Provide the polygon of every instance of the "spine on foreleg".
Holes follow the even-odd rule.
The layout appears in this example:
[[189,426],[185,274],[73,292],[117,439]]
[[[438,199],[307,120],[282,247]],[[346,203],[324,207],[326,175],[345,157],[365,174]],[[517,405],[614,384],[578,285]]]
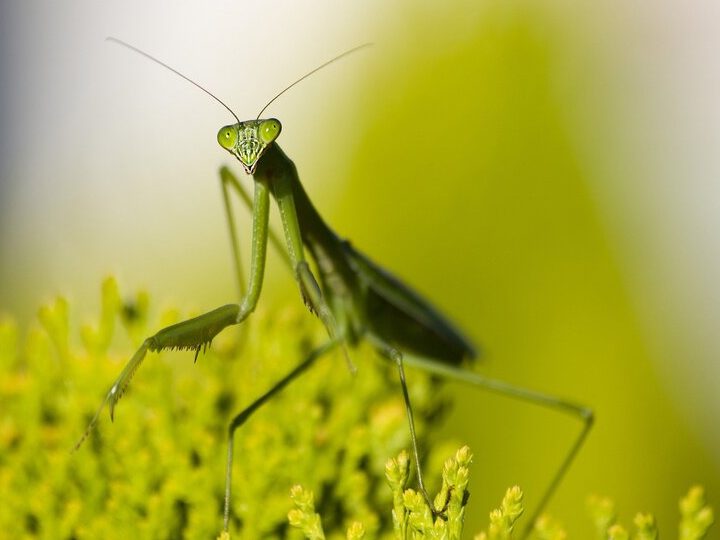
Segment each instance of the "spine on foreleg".
[[304,303],[313,314],[317,315],[324,324],[331,338],[337,337],[337,326],[333,315],[325,301],[323,294],[306,261],[300,261],[297,265],[296,269],[297,279],[299,283]]
[[205,350],[219,332],[228,326],[236,323],[240,307],[236,304],[229,304],[199,316],[165,328],[149,339],[149,350],[155,352],[168,349],[189,350],[195,350],[195,360],[201,349]]
[[[297,264],[296,271],[296,278],[300,286],[302,296],[305,304],[312,313],[316,314],[325,326],[331,340],[340,339],[346,337],[340,335],[337,323],[333,314],[325,300],[323,294],[306,261],[301,261]],[[356,372],[356,368],[349,356],[347,350],[343,344],[342,349],[350,372],[354,374]]]
[[296,277],[300,287],[303,301],[307,308],[314,314],[319,315],[320,306],[324,303],[322,292],[318,284],[310,270],[306,261],[301,261],[297,264],[296,273]]

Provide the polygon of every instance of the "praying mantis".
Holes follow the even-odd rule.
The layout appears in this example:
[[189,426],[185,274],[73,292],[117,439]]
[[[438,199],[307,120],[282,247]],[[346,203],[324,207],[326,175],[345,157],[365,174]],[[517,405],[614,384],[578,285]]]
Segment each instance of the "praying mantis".
[[[334,232],[323,219],[304,190],[294,164],[277,144],[283,125],[275,118],[260,119],[261,115],[278,97],[316,71],[365,46],[356,47],[328,61],[297,80],[276,95],[253,120],[242,121],[223,101],[183,74],[149,54],[116,38],[107,38],[168,69],[205,92],[229,111],[237,122],[220,128],[217,137],[219,145],[239,161],[245,173],[253,179],[254,193],[252,197],[235,174],[226,167],[219,169],[225,210],[230,236],[235,275],[241,295],[239,303],[228,304],[201,315],[164,328],[145,339],[117,377],[75,448],[79,448],[93,429],[106,405],[113,420],[116,406],[148,352],[176,349],[193,350],[196,358],[224,328],[242,324],[255,310],[261,294],[268,241],[280,252],[285,264],[291,269],[302,299],[309,310],[319,318],[328,333],[328,340],[314,350],[291,371],[232,419],[228,427],[223,526],[228,531],[232,503],[231,484],[235,432],[253,413],[306,371],[321,357],[338,348],[343,351],[351,373],[356,370],[347,351],[363,341],[369,342],[381,356],[395,363],[405,407],[419,490],[435,515],[443,515],[444,509],[434,507],[424,485],[412,406],[408,391],[404,365],[412,365],[435,375],[571,414],[582,421],[582,427],[529,520],[526,536],[555,491],[583,444],[592,426],[593,414],[590,409],[566,400],[485,377],[466,368],[467,363],[476,356],[475,347],[451,322],[425,299]],[[241,267],[238,234],[231,202],[233,192],[252,211],[252,231],[249,280],[245,281]],[[270,198],[277,203],[285,242],[269,227]],[[305,254],[306,250],[316,265],[317,279],[311,269]]]

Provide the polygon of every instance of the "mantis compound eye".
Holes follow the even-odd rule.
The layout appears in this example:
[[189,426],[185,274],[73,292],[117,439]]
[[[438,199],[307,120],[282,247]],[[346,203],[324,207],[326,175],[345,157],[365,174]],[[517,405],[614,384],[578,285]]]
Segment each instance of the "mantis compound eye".
[[262,122],[259,128],[259,136],[261,140],[264,144],[269,144],[277,138],[281,131],[281,123],[276,119],[270,119]]
[[225,126],[219,130],[217,137],[218,142],[221,146],[227,150],[231,150],[235,147],[237,140],[237,130],[236,126]]

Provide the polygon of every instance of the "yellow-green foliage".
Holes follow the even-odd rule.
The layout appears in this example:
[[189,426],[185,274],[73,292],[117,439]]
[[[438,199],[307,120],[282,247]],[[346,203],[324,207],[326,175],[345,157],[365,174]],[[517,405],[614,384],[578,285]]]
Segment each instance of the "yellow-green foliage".
[[[221,530],[227,431],[230,418],[280,378],[325,336],[321,324],[301,309],[253,315],[246,332],[230,329],[216,339],[212,347],[193,364],[193,353],[177,352],[149,355],[134,378],[127,396],[118,403],[114,425],[103,410],[101,423],[77,452],[70,452],[116,376],[145,335],[181,318],[177,310],[148,316],[148,297],[142,294],[125,304],[113,278],[103,284],[101,316],[78,332],[67,302],[61,298],[40,310],[39,323],[23,336],[12,320],[3,319],[0,330],[0,538],[183,538],[215,538]],[[386,458],[410,446],[405,412],[394,366],[363,348],[351,351],[359,373],[352,377],[340,353],[319,360],[315,366],[254,416],[236,434],[231,531],[232,538],[270,538],[296,534],[287,522],[290,486],[300,483],[313,491],[328,528],[344,528],[348,522],[361,521],[369,533],[392,526],[389,509],[393,498],[383,479]],[[444,401],[431,381],[419,372],[408,371],[422,447],[430,449],[425,419],[441,409]]]
[[[124,303],[113,278],[104,281],[99,321],[75,329],[67,301],[59,299],[39,311],[40,326],[31,327],[23,338],[11,319],[0,319],[0,538],[122,539],[229,538],[221,530],[227,426],[232,417],[297,364],[325,334],[315,320],[300,310],[254,315],[246,332],[228,331],[193,365],[191,352],[150,355],[135,377],[129,393],[118,405],[115,424],[103,421],[76,453],[71,451],[121,367],[149,331],[179,320],[181,314],[171,309],[157,317],[148,317],[149,299],[144,293]],[[231,538],[291,538],[367,540],[460,539],[462,534],[472,453],[464,446],[442,466],[442,483],[433,484],[449,446],[433,444],[427,419],[438,416],[446,401],[436,383],[416,371],[408,371],[420,443],[426,455],[426,482],[442,515],[433,515],[418,492],[406,486],[413,484],[406,416],[393,366],[365,350],[351,351],[359,373],[351,377],[340,354],[326,357],[259,412],[236,435]],[[637,515],[634,536],[616,522],[614,506],[610,499],[593,498],[588,505],[600,539],[650,540],[659,537],[652,515]],[[516,524],[523,511],[521,490],[515,486],[507,491],[500,508],[491,512],[488,529],[474,537],[478,540],[507,540],[518,536]],[[695,488],[681,502],[680,540],[701,540],[714,519],[701,488]],[[567,537],[558,521],[542,516],[531,536],[539,540],[561,540]],[[115,332],[119,320],[125,331]]]
[[482,532],[476,536],[476,540],[507,540],[511,538],[516,523],[523,512],[523,507],[522,505],[523,493],[517,485],[507,490],[502,502],[501,507],[491,512],[489,517],[490,521],[487,532]]
[[[647,513],[637,513],[633,521],[635,529],[634,535],[630,535],[626,528],[617,522],[617,516],[613,501],[606,497],[591,496],[586,503],[591,518],[595,526],[598,539],[603,540],[658,540],[659,534],[654,516]],[[704,538],[714,519],[712,508],[706,504],[703,487],[695,486],[679,502],[680,520],[678,540],[700,540]]]
[[[438,515],[433,515],[420,493],[412,489],[405,489],[410,468],[410,458],[404,450],[394,459],[389,460],[386,466],[386,478],[393,494],[392,508],[393,532],[375,531],[368,534],[362,521],[351,521],[344,536],[340,530],[326,536],[322,523],[321,514],[316,511],[313,493],[298,485],[291,489],[291,498],[296,506],[287,514],[290,524],[300,530],[307,540],[341,539],[354,540],[373,540],[380,538],[391,540],[458,540],[462,537],[465,513],[469,495],[467,488],[472,455],[468,447],[461,447],[453,458],[446,461],[442,473],[442,487],[433,501],[434,508],[443,511]],[[613,500],[590,496],[587,507],[597,530],[597,538],[601,540],[657,540],[659,536],[654,517],[650,514],[638,513],[634,519],[635,531],[632,537],[623,526],[617,523]],[[490,512],[488,529],[473,536],[475,540],[509,540],[526,537],[516,531],[516,524],[524,511],[522,491],[517,485],[507,490],[499,508]],[[713,522],[713,510],[706,504],[702,488],[694,486],[680,502],[681,519],[678,540],[702,540]],[[542,515],[527,536],[531,540],[566,540],[568,536],[560,522],[547,515]]]
[[[383,531],[368,531],[362,521],[351,521],[344,537],[348,540],[372,540],[380,536],[397,540],[457,540],[461,538],[468,492],[469,468],[472,458],[469,448],[466,446],[459,449],[454,457],[445,462],[442,475],[442,485],[433,501],[433,506],[440,513],[434,516],[421,493],[412,489],[405,489],[408,482],[410,471],[410,460],[407,452],[403,451],[394,459],[388,460],[385,470],[386,479],[392,491],[393,498],[392,507],[393,526],[392,533]],[[325,540],[325,534],[320,515],[315,508],[313,493],[298,485],[292,488],[291,497],[296,507],[288,513],[288,519],[291,525],[299,529],[308,540]],[[331,538],[343,538],[338,534],[333,534]]]

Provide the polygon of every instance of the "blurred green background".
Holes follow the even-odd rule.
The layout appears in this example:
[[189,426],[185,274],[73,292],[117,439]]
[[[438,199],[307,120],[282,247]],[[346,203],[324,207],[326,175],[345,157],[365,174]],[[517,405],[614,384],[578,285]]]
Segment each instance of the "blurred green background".
[[[41,302],[58,292],[68,294],[81,313],[94,310],[97,283],[106,272],[118,273],[128,288],[144,286],[165,302],[205,310],[235,297],[216,169],[228,160],[215,145],[215,131],[230,119],[195,89],[153,65],[103,41],[110,34],[148,50],[213,90],[243,117],[252,117],[278,89],[328,58],[360,43],[372,41],[376,46],[318,74],[279,100],[268,112],[283,121],[282,147],[293,158],[317,206],[342,235],[435,301],[482,347],[481,373],[579,401],[594,408],[598,421],[581,455],[549,507],[575,537],[587,537],[589,524],[582,516],[585,496],[593,491],[614,496],[626,521],[638,510],[654,511],[667,535],[676,528],[676,499],[693,482],[703,483],[716,507],[720,490],[720,438],[714,421],[720,414],[717,325],[720,306],[718,228],[718,67],[713,60],[718,44],[718,7],[709,2],[609,3],[532,2],[378,3],[241,3],[179,8],[160,2],[101,6],[77,1],[62,8],[37,1],[1,7],[2,75],[0,170],[0,309],[28,322]],[[474,510],[491,509],[507,485],[519,483],[532,507],[580,425],[569,418],[498,397],[465,391],[444,430],[471,445],[476,457],[471,486]],[[299,301],[293,283],[272,263],[263,299],[267,307]],[[470,515],[469,530],[479,529],[486,515]]]

